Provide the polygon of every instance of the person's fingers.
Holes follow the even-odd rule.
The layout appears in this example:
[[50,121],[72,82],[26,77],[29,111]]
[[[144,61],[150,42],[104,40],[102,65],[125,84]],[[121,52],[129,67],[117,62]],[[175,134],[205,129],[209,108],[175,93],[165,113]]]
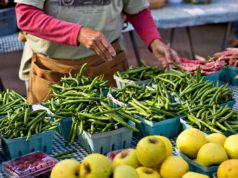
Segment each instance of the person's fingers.
[[112,57],[110,53],[106,47],[105,49],[105,47],[99,39],[97,42],[97,46],[103,55],[103,59],[107,61],[113,60],[112,59]]
[[103,35],[101,38],[101,42],[104,46],[109,52],[112,57],[116,56],[116,52],[114,48],[113,47]]
[[179,56],[175,50],[171,49],[171,53],[173,60],[177,63],[181,63],[180,57]]
[[164,46],[163,51],[163,52],[168,63],[170,63],[172,60],[171,56],[170,49],[168,46]]
[[153,51],[153,53],[156,58],[161,64],[163,68],[167,68],[168,64],[167,59],[161,55],[159,51],[158,50],[154,50],[156,51]]
[[96,52],[95,53],[103,59],[106,60],[107,57],[100,48],[97,44],[93,44],[92,46],[92,50]]

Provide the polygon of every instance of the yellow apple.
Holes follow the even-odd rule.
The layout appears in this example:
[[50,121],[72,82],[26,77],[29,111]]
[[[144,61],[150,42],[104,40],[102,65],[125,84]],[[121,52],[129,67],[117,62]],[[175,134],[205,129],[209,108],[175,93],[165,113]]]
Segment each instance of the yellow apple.
[[136,154],[139,161],[143,166],[150,167],[155,167],[161,163],[166,157],[167,153],[165,144],[164,143],[161,139],[156,136],[149,136],[142,138],[138,143],[136,149]]
[[187,162],[181,158],[177,156],[170,156],[166,158],[161,165],[160,172],[161,177],[164,178],[180,178],[189,170],[189,166]]
[[225,142],[224,147],[229,156],[229,158],[234,159],[238,159],[238,135],[232,135],[228,137]]
[[128,150],[124,150],[117,154],[113,160],[113,166],[115,167],[121,165],[129,165],[133,167],[134,168],[140,167],[139,166],[140,164],[137,158],[136,154],[136,150],[134,149],[126,149]]
[[238,159],[232,159],[228,160],[223,162],[223,163],[219,165],[217,173],[217,178],[238,178]]
[[226,140],[226,136],[224,134],[218,133],[213,133],[209,135],[206,137],[206,138],[208,142],[212,143],[216,143],[222,145],[220,146],[224,146],[224,144]]
[[78,161],[69,159],[68,159],[61,161],[55,165],[53,169],[52,170],[51,174],[51,178],[79,178],[79,171],[80,163]]
[[140,167],[136,169],[137,173],[139,174],[139,178],[160,178],[160,176],[158,172],[151,168],[145,167]]
[[167,137],[163,136],[156,136],[159,138],[163,141],[166,147],[167,153],[167,157],[171,155],[172,155],[173,150],[172,147],[173,147],[171,142]]
[[203,145],[200,149],[197,155],[197,162],[205,166],[209,166],[221,164],[224,161],[228,159],[227,153],[226,152],[224,148],[220,144],[212,143],[208,143],[204,145]]
[[182,178],[210,178],[206,175],[194,172],[188,172],[184,174]]
[[197,157],[197,154],[200,149],[203,145],[207,143],[206,137],[205,137],[204,133],[199,130],[195,128],[190,128],[180,133],[181,134],[177,137],[176,142],[177,146],[180,152],[184,153],[184,154],[193,159]]
[[94,154],[88,155],[82,162],[80,166],[80,178],[109,178],[111,173],[112,173],[112,167],[110,162],[108,158],[103,155],[95,153]]
[[[128,165],[119,165],[121,166],[117,166],[114,171],[113,178],[140,178],[138,174],[134,168]],[[97,177],[100,178],[102,177]]]

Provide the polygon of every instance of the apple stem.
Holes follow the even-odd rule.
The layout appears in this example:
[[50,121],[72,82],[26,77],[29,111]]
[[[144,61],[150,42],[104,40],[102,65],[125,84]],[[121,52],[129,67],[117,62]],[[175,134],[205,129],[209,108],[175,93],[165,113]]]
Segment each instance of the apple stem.
[[120,156],[122,159],[128,156],[129,152],[128,150],[125,150],[121,152],[121,156]]
[[91,173],[91,169],[89,164],[85,163],[84,167],[85,165],[85,168],[86,174],[90,174]]
[[144,171],[146,172],[144,173],[148,174],[152,174],[154,172],[150,169]]
[[158,140],[154,138],[149,138],[149,142],[153,144],[157,144],[158,142]]

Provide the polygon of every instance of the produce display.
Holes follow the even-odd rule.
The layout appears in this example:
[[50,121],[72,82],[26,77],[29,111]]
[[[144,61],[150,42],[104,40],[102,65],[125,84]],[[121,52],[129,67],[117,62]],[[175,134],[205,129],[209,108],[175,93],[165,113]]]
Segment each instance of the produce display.
[[190,73],[196,76],[197,74],[197,70],[200,66],[201,70],[201,75],[206,76],[206,75],[210,75],[220,70],[225,64],[224,62],[219,60],[215,61],[211,61],[201,60],[200,59],[194,60],[183,58],[181,59],[181,63],[175,66],[180,70],[185,71]]
[[72,117],[72,124],[68,140],[67,139],[68,143],[72,144],[76,139],[78,134],[82,134],[84,130],[92,134],[105,132],[117,129],[122,127],[126,127],[136,132],[139,130],[128,124],[129,120],[139,124],[141,122],[133,116],[127,114],[122,108],[113,108],[113,104],[105,96],[104,90],[106,85],[106,81],[104,81],[102,76],[96,77],[93,79],[83,76],[86,65],[84,65],[79,73],[75,76],[66,77],[62,78],[61,83],[51,85],[53,99],[49,102],[44,105],[49,108],[54,113],[54,117],[61,120],[68,117]]
[[191,103],[199,104],[202,105],[207,104],[211,105],[216,104],[222,104],[227,102],[231,100],[233,95],[231,89],[227,86],[229,85],[222,85],[216,84],[218,85],[214,86],[213,83],[208,81],[202,80],[196,81],[198,80],[190,80],[188,83],[188,84],[184,89],[180,91],[179,96],[182,100],[187,101]]
[[223,62],[227,65],[231,66],[238,67],[238,49],[236,48],[229,48],[225,51],[221,52],[219,52],[213,55],[213,57],[209,60],[219,62]]
[[133,99],[133,100],[129,102],[130,107],[128,108],[127,108],[126,112],[132,115],[134,114],[143,118],[150,121],[159,121],[176,117],[180,115],[180,111],[183,109],[181,104],[175,103],[177,102],[172,102],[168,100],[167,103],[163,102],[159,96],[158,98],[153,101],[150,100],[146,100],[142,102],[137,101],[139,100]]
[[238,128],[238,111],[233,111],[231,108],[227,107],[222,107],[214,105],[199,105],[201,106],[196,106],[188,110],[187,119],[188,120],[187,124],[191,125],[191,126],[203,131],[206,133],[210,133],[215,132],[220,133],[224,133],[228,132],[235,133]]
[[133,67],[128,70],[124,72],[119,72],[115,73],[116,76],[122,78],[120,79],[125,79],[135,81],[142,80],[140,81],[152,79],[154,76],[162,72],[158,68],[149,66],[143,66],[141,67]]
[[19,95],[19,94],[12,90],[7,89],[7,90],[0,93],[0,117],[2,114],[2,116],[14,111],[18,109],[18,110],[22,110],[20,109],[23,108],[27,105],[26,99],[23,97]]
[[[201,169],[206,174],[210,176],[217,172],[218,178],[226,178],[224,177],[235,178],[238,174],[238,163],[237,165],[238,157],[238,135],[232,135],[228,137],[224,135],[218,133],[214,133],[209,135],[204,135],[204,133],[199,130],[194,128],[191,128],[184,131],[178,136],[176,141],[177,147],[180,152],[181,156],[187,161],[191,167],[194,166],[198,168],[196,169]],[[212,170],[209,172],[206,170]],[[216,171],[218,167],[218,172]],[[230,163],[230,165],[227,164]]]
[[58,127],[59,121],[57,120],[52,121],[51,117],[48,115],[46,110],[33,110],[28,107],[24,107],[26,108],[19,108],[13,112],[12,113],[8,113],[7,116],[4,117],[0,119],[0,136],[6,139],[18,138],[19,137],[25,137],[26,135],[26,141],[30,139],[31,135],[37,134],[51,130],[55,130]]
[[[149,136],[140,140],[137,145],[136,149],[131,148],[118,153],[113,159],[111,163],[108,158],[102,155],[98,154],[92,154],[83,159],[81,164],[77,163],[73,160],[65,160],[58,163],[53,169],[51,174],[51,178],[60,178],[66,177],[72,175],[80,175],[77,177],[86,178],[107,178],[111,177],[116,178],[124,178],[128,177],[133,178],[165,178],[169,177],[178,178],[182,177],[188,170],[188,164],[181,158],[177,156],[172,156],[170,150],[171,142],[165,136],[164,138],[168,142],[164,142],[159,136]],[[66,163],[71,164],[70,169],[65,169]],[[178,165],[180,169],[177,169]]]
[[198,75],[195,80],[190,74],[188,74],[183,72],[172,70],[171,71],[161,74],[158,75],[154,77],[154,83],[158,83],[158,85],[164,84],[167,90],[171,92],[176,96],[182,101],[188,101],[189,103],[202,104],[221,104],[226,102],[232,99],[232,92],[230,88],[226,85],[223,85],[219,86],[219,84],[215,85],[211,82],[205,80],[200,77],[202,76]]
[[112,92],[113,97],[119,101],[124,102],[122,103],[127,103],[133,99],[140,100],[140,101],[142,100],[151,99],[157,94],[156,91],[152,91],[147,89],[146,88],[134,85],[127,85],[120,89],[116,89],[116,90]]
[[[78,74],[62,77],[60,83],[50,85],[52,98],[42,104],[46,109],[33,110],[34,106],[28,105],[26,99],[14,91],[10,90],[0,92],[0,133],[3,143],[3,151],[6,156],[17,159],[3,163],[3,170],[7,175],[16,177],[47,174],[51,173],[51,178],[71,177],[80,178],[202,178],[214,177],[219,178],[238,178],[238,112],[230,108],[234,100],[232,90],[228,84],[210,82],[205,75],[209,75],[222,69],[238,67],[238,51],[234,49],[228,49],[227,51],[215,54],[208,60],[192,60],[183,58],[177,69],[161,70],[157,68],[148,66],[134,67],[124,72],[117,72],[114,76],[126,81],[133,81],[120,86],[116,89],[107,87],[107,83],[101,75],[94,78],[84,76],[86,64],[82,66]],[[52,153],[52,139],[58,139],[50,130],[57,130],[66,140],[65,149]],[[91,153],[82,160],[78,157],[78,147],[74,147],[73,142],[80,144],[87,153]],[[51,157],[39,152],[17,158],[16,157],[39,150],[52,155]],[[172,142],[168,139],[176,137],[176,145],[174,149]],[[15,140],[20,140],[18,146],[13,145]],[[136,147],[131,147],[133,132],[135,137],[132,143]],[[234,69],[232,79],[237,74]],[[138,137],[147,136],[138,141]],[[182,125],[184,131],[179,130]],[[10,153],[11,149],[17,153]],[[73,159],[80,159],[80,163]],[[63,130],[68,133],[64,135]],[[107,157],[103,155],[108,153]]]

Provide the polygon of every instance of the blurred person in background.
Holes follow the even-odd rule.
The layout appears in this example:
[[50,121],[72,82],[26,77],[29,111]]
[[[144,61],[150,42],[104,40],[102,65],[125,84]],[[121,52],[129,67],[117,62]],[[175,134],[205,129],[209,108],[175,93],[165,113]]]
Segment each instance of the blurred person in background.
[[15,0],[18,27],[25,32],[26,37],[26,41],[19,73],[21,79],[29,82],[27,94],[29,103],[39,103],[48,98],[50,93],[49,84],[59,82],[60,78],[65,75],[77,73],[83,64],[87,62],[87,68],[85,74],[92,77],[103,74],[108,81],[110,85],[115,85],[113,74],[117,71],[127,70],[128,66],[121,38],[121,31],[124,25],[125,19],[132,24],[139,35],[147,46],[162,65],[165,68],[174,60],[178,61],[179,59],[175,51],[162,41],[150,12],[148,0],[46,0]]
[[233,25],[234,33],[234,39],[231,40],[231,46],[234,47],[238,47],[238,20],[236,23],[235,21]]

